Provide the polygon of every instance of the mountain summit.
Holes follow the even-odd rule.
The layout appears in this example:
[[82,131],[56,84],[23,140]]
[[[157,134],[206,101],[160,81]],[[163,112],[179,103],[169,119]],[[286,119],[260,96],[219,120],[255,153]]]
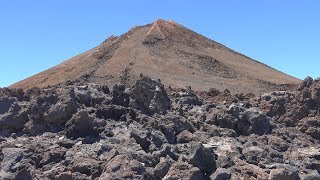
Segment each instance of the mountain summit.
[[54,67],[10,86],[10,88],[16,88],[29,89],[36,86],[41,88],[51,85],[55,85],[69,83],[74,83],[93,82],[99,84],[108,84],[112,86],[120,81],[129,85],[136,81],[141,74],[147,75],[153,78],[160,79],[165,85],[179,88],[189,85],[194,89],[198,91],[207,90],[214,88],[221,90],[228,88],[232,92],[250,92],[258,93],[275,90],[296,85],[300,80],[283,73],[228,48],[193,31],[171,20],[167,21],[160,19],[150,24],[135,27],[119,37],[111,36],[98,46],[88,51],[74,57]]

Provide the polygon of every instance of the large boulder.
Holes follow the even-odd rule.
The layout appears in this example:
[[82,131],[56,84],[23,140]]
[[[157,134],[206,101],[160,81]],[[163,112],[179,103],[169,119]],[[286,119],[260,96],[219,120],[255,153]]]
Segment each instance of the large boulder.
[[169,157],[167,156],[168,157],[163,157],[161,158],[159,163],[155,166],[154,171],[154,175],[159,178],[163,178],[168,172],[170,168],[170,167],[174,161]]
[[267,116],[258,109],[257,108],[253,108],[245,109],[236,105],[232,105],[229,109],[225,110],[219,110],[213,113],[211,118],[214,124],[219,126],[223,128],[229,128],[235,130],[238,134],[243,135],[255,134],[260,135],[266,134],[270,133],[272,129],[272,125],[271,124],[272,120],[271,118]]
[[216,160],[215,155],[211,150],[210,148],[207,148],[202,145],[203,144],[197,143],[193,143],[191,149],[191,153],[189,157],[189,164],[191,164],[195,167],[198,167],[203,174],[205,174],[209,176],[216,170]]
[[[241,121],[237,130],[243,134],[255,134],[259,135],[268,134],[271,132],[272,128],[271,123],[272,119],[261,112],[259,109],[255,108],[251,108],[247,110],[246,110],[241,119]],[[248,122],[249,124],[249,125],[247,124]]]
[[167,140],[170,144],[176,143],[177,139],[177,137],[176,136],[182,132],[182,131],[187,130],[190,132],[194,132],[194,128],[190,121],[183,117],[171,114],[166,114],[168,115],[162,116],[158,119],[154,119],[154,120],[149,122],[150,126],[156,129],[161,131],[165,136]]
[[106,94],[109,94],[109,88],[106,86],[99,86],[96,84],[91,84],[93,83],[82,86],[77,86],[73,89],[75,98],[77,99],[78,103],[83,104],[87,106],[95,106],[102,103],[104,99]]
[[90,116],[87,111],[83,110],[82,110],[73,115],[73,117],[66,123],[65,127],[66,135],[68,137],[78,138],[76,137],[83,137],[88,135],[93,134],[94,129],[94,117]]
[[31,100],[28,108],[28,112],[29,120],[24,127],[23,132],[28,133],[33,135],[41,133],[47,131],[57,131],[61,130],[60,125],[62,126],[69,120],[70,120],[73,115],[77,110],[77,104],[75,96],[73,90],[57,89],[54,90],[51,89],[47,90],[39,91],[35,97]]
[[304,88],[308,88],[312,85],[314,81],[313,78],[312,78],[308,76],[308,77],[305,78],[300,84],[298,88],[299,91],[303,90]]
[[77,106],[75,102],[69,97],[67,97],[67,98],[57,102],[57,103],[52,105],[49,110],[44,113],[43,115],[44,121],[51,123],[63,124],[64,123],[68,121],[77,110]]
[[199,106],[203,104],[203,103],[196,93],[192,90],[190,86],[188,86],[182,89],[178,89],[180,90],[177,92],[172,93],[172,96],[176,99],[176,103],[179,105],[186,106]]
[[124,106],[125,107],[129,106],[129,100],[130,102],[129,96],[129,92],[128,88],[124,87],[126,86],[122,84],[118,84],[114,85],[114,86],[112,90],[112,103],[118,105]]
[[131,107],[132,107],[141,111],[142,113],[150,115],[157,113],[158,113],[162,114],[167,112],[170,108],[171,103],[169,98],[166,92],[163,84],[162,84],[158,81],[153,80],[149,77],[142,76],[136,83],[133,87],[132,89],[131,96],[132,100],[130,103]]
[[318,117],[308,117],[299,121],[298,126],[299,130],[300,130],[305,133],[309,135],[315,139],[320,140],[320,118]]
[[3,148],[1,152],[1,153],[3,157],[1,158],[2,160],[0,164],[0,179],[16,179],[21,180],[25,179],[26,180],[30,180],[32,179],[32,175],[34,170],[31,165],[26,162],[24,158],[25,158],[26,154],[25,153],[26,150],[21,148]]
[[4,114],[0,114],[0,130],[11,130],[15,131],[22,130],[24,126],[27,122],[29,120],[28,115],[28,111],[26,107],[24,107],[17,102],[18,101],[13,101],[7,100],[9,101],[4,101],[8,103],[11,102],[10,106],[11,107],[7,106],[9,104],[1,104],[3,105],[2,110],[7,109],[7,110]]
[[6,97],[2,96],[4,97],[0,97],[0,115],[3,114],[7,113],[11,107],[14,102],[16,102],[16,99],[11,97]]

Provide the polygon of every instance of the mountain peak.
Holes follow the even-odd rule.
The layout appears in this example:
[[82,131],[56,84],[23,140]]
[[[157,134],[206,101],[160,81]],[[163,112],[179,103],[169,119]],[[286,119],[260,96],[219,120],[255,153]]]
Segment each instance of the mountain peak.
[[107,84],[112,86],[120,81],[126,84],[131,84],[135,82],[141,73],[156,79],[160,79],[167,86],[180,88],[190,85],[194,90],[199,91],[208,90],[213,87],[222,91],[227,88],[232,92],[246,92],[250,91],[257,93],[281,89],[289,84],[296,84],[300,82],[299,80],[251,59],[224,46],[189,29],[171,20],[158,19],[152,23],[144,26],[137,26],[119,37],[111,36],[100,45],[86,52],[74,57],[63,63],[15,84],[10,87],[16,88],[29,89],[33,87],[43,87],[73,82],[77,83],[90,82],[88,83]]

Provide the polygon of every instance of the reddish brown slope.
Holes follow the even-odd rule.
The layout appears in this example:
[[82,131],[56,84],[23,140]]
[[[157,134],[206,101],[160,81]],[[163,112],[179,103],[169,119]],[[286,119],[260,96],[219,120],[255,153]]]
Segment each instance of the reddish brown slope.
[[258,93],[274,90],[281,88],[286,84],[296,84],[301,81],[267,66],[257,61],[253,60],[222,45],[198,34],[172,21],[157,20],[156,22],[147,25],[134,28],[119,37],[112,36],[100,45],[57,66],[12,85],[9,87],[27,89],[35,86],[42,87],[64,83],[68,81],[80,82],[85,81],[112,85],[120,81],[125,83],[132,84],[141,73],[156,78],[161,79],[164,84],[179,87],[190,85],[196,90],[207,90],[213,87],[222,90],[227,88],[234,92],[245,92],[252,91]]

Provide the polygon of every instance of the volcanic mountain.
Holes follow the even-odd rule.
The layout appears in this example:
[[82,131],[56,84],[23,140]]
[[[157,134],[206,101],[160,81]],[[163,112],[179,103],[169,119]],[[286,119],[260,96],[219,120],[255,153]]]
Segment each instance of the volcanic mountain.
[[89,82],[100,84],[107,84],[111,86],[119,82],[131,85],[142,74],[161,80],[165,85],[178,88],[190,85],[194,90],[201,91],[208,90],[214,88],[221,90],[228,89],[232,92],[250,92],[259,93],[281,89],[295,86],[300,80],[283,73],[226,47],[195,32],[173,21],[158,20],[150,24],[135,27],[119,37],[111,36],[98,46],[88,51],[74,57],[54,67],[10,86],[10,88],[16,88],[29,89],[36,86],[41,88],[52,85]]

